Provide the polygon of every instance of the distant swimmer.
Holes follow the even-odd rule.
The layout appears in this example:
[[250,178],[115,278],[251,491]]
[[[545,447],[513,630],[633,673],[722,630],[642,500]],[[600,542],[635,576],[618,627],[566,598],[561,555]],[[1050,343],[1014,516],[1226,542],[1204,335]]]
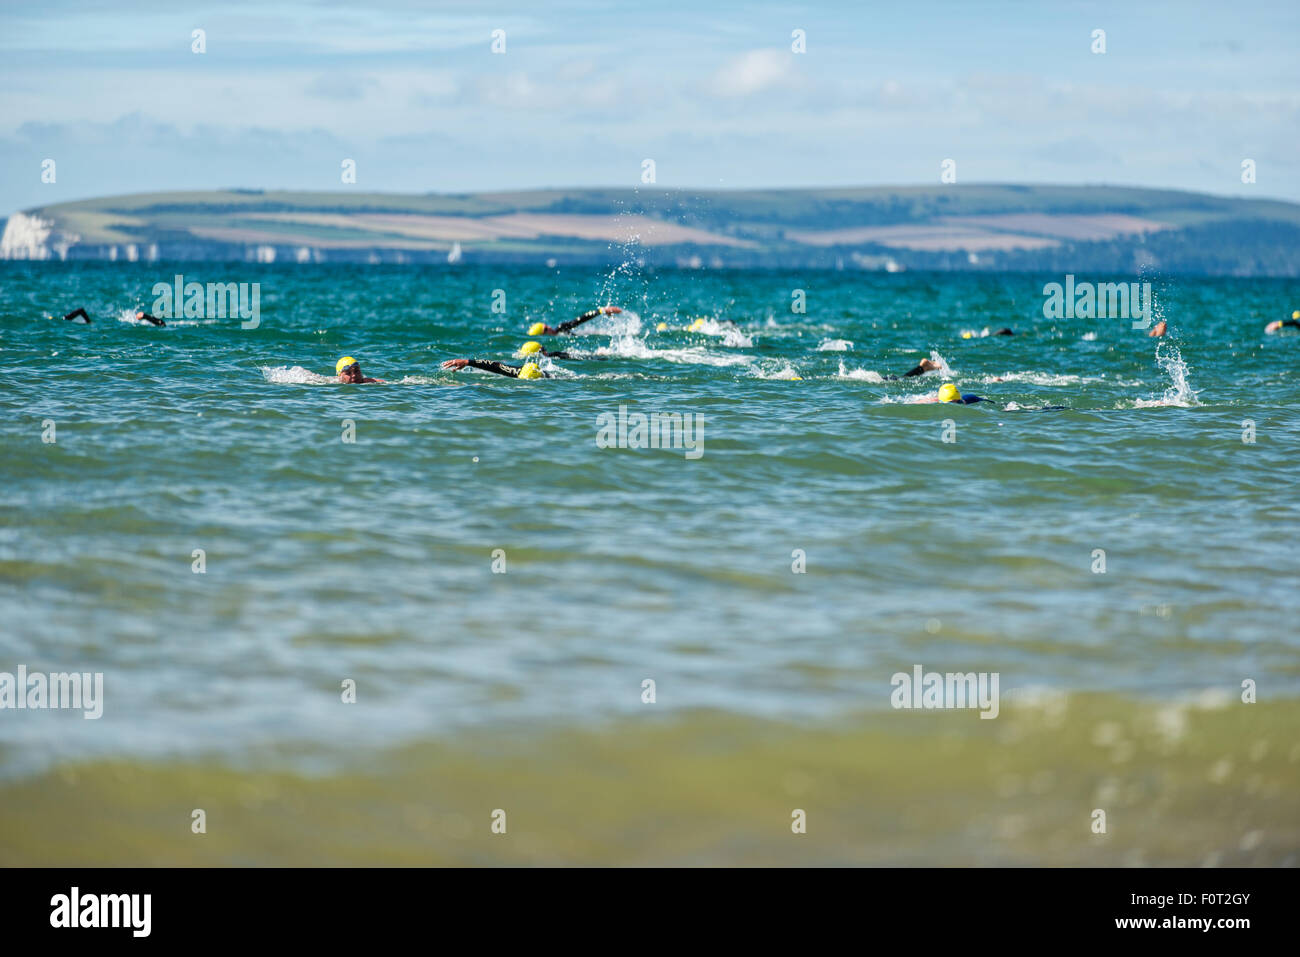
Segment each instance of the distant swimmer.
[[702,316],[694,318],[687,330],[690,332],[700,332],[707,323],[713,322],[715,326],[725,329],[737,329],[740,327],[732,320],[718,320],[711,317]]
[[919,401],[933,403],[973,404],[989,400],[974,394],[962,394],[953,383],[945,383],[938,391],[936,395],[923,398]]
[[902,378],[918,376],[930,371],[940,371],[941,365],[937,362],[928,358],[922,358],[917,366],[906,372],[902,376],[894,375],[886,375],[881,377],[888,381],[896,381]]
[[[1016,333],[1008,326],[993,332],[989,332],[987,328],[977,337],[982,338],[988,336],[1014,336]],[[960,334],[963,339],[977,338],[976,334],[970,331],[964,331]]]
[[137,311],[135,318],[140,321],[144,321],[152,324],[156,326],[165,326],[166,324],[164,320],[147,313],[141,311]]
[[573,319],[562,323],[557,327],[552,327],[544,323],[539,322],[531,325],[526,333],[531,336],[546,335],[555,335],[569,332],[577,326],[603,315],[614,315],[622,312],[621,308],[616,306],[605,306],[589,311]]
[[78,308],[62,317],[66,321],[72,321],[81,324],[87,324],[91,323],[91,319],[83,307]]
[[1156,323],[1148,333],[1148,337],[1161,337],[1165,336],[1167,329],[1167,322],[1162,320]]
[[549,374],[541,370],[535,362],[528,362],[521,366],[514,366],[495,361],[472,359],[452,359],[442,363],[442,368],[448,370],[456,370],[468,367],[504,376],[528,380],[544,378],[550,378]]
[[1300,328],[1300,309],[1293,312],[1290,320],[1277,320],[1267,324],[1264,331],[1271,334],[1280,331],[1285,328]]
[[362,374],[359,362],[351,356],[345,356],[336,362],[336,372],[339,382],[351,384],[386,383],[386,380],[375,378],[366,377]]

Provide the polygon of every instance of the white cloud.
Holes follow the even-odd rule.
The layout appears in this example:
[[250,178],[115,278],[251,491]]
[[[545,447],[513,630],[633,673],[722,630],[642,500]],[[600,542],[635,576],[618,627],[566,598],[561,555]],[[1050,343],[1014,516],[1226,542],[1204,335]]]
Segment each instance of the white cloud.
[[761,49],[749,51],[731,60],[714,74],[712,88],[716,94],[726,97],[740,97],[752,95],[770,89],[790,86],[793,82],[792,53]]

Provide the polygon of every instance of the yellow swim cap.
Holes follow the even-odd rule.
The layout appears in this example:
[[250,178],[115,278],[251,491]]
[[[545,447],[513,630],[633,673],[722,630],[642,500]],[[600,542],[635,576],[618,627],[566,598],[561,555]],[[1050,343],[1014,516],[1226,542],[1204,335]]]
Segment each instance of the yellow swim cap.
[[535,341],[528,341],[523,344],[520,349],[521,354],[526,355],[533,355],[542,351],[542,347],[540,343]]
[[542,378],[542,373],[535,363],[529,362],[522,367],[518,375],[519,379],[538,379]]
[[951,383],[945,383],[939,390],[938,397],[941,402],[954,402],[960,400],[961,394],[955,385]]
[[345,356],[336,362],[336,374],[341,374],[345,368],[346,368],[357,363],[357,360],[350,356]]
[[668,326],[666,322],[659,322],[656,327],[656,331],[664,331],[668,329]]
[[1300,310],[1295,310],[1292,314],[1292,320],[1300,320]]
[[531,336],[543,335],[546,327],[544,323],[540,322],[536,322],[529,327],[526,333]]
[[972,333],[969,331],[962,331],[962,339],[968,339],[972,338]]
[[703,317],[699,317],[692,322],[689,328],[690,331],[698,331],[707,320]]

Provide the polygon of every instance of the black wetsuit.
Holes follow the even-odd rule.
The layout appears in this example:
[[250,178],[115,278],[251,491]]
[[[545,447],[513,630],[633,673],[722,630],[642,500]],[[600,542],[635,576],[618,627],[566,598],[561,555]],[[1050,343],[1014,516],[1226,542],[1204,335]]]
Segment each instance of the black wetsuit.
[[166,324],[164,320],[147,313],[137,313],[137,319],[139,319],[150,323],[156,326],[165,326]]
[[564,322],[555,327],[556,334],[564,333],[586,322],[596,318],[604,314],[602,310],[598,308],[587,312],[575,318]]
[[920,375],[929,370],[925,369],[919,365],[900,376],[896,375],[888,375],[881,377],[887,381],[896,381],[902,378],[912,377]]
[[1300,320],[1290,319],[1280,321],[1280,328],[1292,327],[1296,328],[1300,328]]
[[91,319],[83,307],[79,307],[75,310],[67,314],[63,317],[65,321],[73,321],[81,318],[86,323],[91,323]]
[[1003,328],[991,334],[997,336],[1011,336],[1015,335],[1014,331],[1009,328]]
[[[469,359],[466,364],[470,367],[509,377],[518,377],[522,367],[514,366],[499,362],[486,360]],[[539,369],[542,377],[546,378],[550,377],[548,373]]]
[[611,356],[601,355],[578,355],[565,351],[549,351],[542,349],[541,354],[549,358],[578,361],[587,361],[606,360],[612,358]]

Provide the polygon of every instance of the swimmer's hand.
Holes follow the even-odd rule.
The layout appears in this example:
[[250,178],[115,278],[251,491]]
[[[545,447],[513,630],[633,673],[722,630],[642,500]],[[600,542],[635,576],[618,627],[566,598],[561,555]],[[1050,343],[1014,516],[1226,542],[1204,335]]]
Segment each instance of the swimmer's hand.
[[622,308],[615,306],[607,306],[603,308],[603,313],[607,315],[618,314],[622,312]]
[[455,370],[464,368],[470,360],[462,358],[448,360],[442,363],[441,368],[445,370]]

